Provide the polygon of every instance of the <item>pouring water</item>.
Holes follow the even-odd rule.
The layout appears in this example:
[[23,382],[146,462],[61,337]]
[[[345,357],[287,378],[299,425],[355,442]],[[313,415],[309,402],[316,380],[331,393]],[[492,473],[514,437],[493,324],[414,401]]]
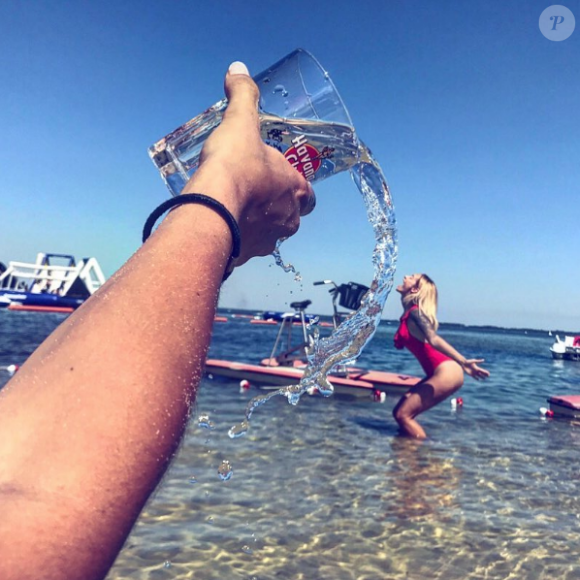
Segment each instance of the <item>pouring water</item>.
[[244,435],[250,427],[250,420],[254,410],[275,396],[283,395],[287,397],[290,404],[296,405],[302,395],[314,387],[324,396],[332,396],[333,388],[326,376],[337,366],[347,364],[356,359],[373,336],[379,325],[382,311],[392,286],[397,257],[397,238],[395,213],[389,189],[379,164],[373,157],[371,151],[360,141],[354,163],[349,169],[354,182],[362,195],[366,208],[367,216],[375,234],[375,245],[372,256],[374,274],[369,290],[363,299],[358,310],[345,320],[326,338],[315,337],[308,359],[308,366],[299,384],[280,388],[276,391],[253,398],[246,408],[245,420],[229,429],[229,436],[235,438]]

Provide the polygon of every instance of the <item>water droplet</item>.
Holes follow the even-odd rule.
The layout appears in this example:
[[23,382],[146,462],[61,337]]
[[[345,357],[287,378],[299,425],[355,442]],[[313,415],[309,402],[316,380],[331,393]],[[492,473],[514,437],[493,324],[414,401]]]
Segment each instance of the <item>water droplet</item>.
[[298,403],[300,398],[300,394],[298,393],[287,393],[287,396],[289,404],[296,406]]
[[227,481],[232,477],[233,473],[233,469],[231,465],[228,460],[223,460],[221,464],[218,469],[218,475],[222,481]]
[[278,85],[277,84],[273,90],[273,93],[280,93],[283,97],[287,97],[289,93],[288,92],[283,85],[279,84]]
[[231,427],[228,432],[229,437],[233,439],[240,437],[246,434],[248,430],[250,425],[249,425],[248,421],[245,420],[240,423]]
[[208,414],[201,414],[198,419],[198,426],[202,428],[209,429],[214,429],[214,424],[210,419]]
[[245,544],[242,548],[242,551],[247,554],[253,554],[253,549],[250,547],[246,545]]

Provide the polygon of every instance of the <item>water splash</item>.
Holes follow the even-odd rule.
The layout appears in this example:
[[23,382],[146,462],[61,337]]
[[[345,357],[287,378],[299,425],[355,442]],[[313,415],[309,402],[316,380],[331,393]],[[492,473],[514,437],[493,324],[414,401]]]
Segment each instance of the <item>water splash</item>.
[[[369,290],[364,297],[358,310],[351,314],[329,337],[323,338],[315,336],[308,360],[308,366],[299,384],[285,387],[254,398],[248,404],[245,414],[245,420],[229,429],[229,437],[234,438],[242,436],[249,430],[251,417],[254,411],[275,396],[285,396],[290,404],[296,405],[303,394],[315,389],[324,396],[331,396],[335,390],[326,377],[336,367],[350,363],[358,358],[367,343],[371,340],[379,325],[383,308],[392,287],[397,257],[397,236],[395,212],[389,189],[379,164],[373,157],[371,152],[361,141],[358,162],[350,169],[351,175],[364,200],[368,219],[373,229],[376,241],[372,257],[374,275]],[[275,255],[276,263],[287,271],[296,272],[292,265],[284,266],[280,257],[278,244]]]

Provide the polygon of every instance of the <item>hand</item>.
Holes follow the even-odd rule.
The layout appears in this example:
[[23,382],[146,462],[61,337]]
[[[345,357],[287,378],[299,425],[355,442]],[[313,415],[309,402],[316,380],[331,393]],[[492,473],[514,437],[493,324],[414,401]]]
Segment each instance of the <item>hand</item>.
[[463,363],[463,367],[466,373],[470,376],[477,380],[486,379],[490,374],[490,372],[478,366],[478,363],[482,363],[486,359],[468,359]]
[[259,90],[242,63],[233,63],[225,77],[225,90],[229,103],[220,126],[210,135],[202,150],[200,167],[184,189],[184,193],[197,192],[212,196],[225,205],[238,221],[241,233],[241,254],[235,265],[241,265],[254,256],[268,255],[273,252],[278,239],[290,237],[298,230],[301,216],[308,214],[314,208],[315,198],[312,188],[302,175],[290,165],[280,152],[268,146],[262,141],[259,129],[258,104]]

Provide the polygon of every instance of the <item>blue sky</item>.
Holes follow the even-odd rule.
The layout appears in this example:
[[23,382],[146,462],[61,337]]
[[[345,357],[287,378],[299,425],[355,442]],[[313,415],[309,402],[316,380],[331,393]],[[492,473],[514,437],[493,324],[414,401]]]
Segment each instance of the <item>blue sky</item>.
[[[97,257],[108,277],[138,248],[144,219],[168,194],[147,153],[148,146],[222,97],[223,74],[232,60],[244,60],[255,74],[298,46],[310,50],[329,71],[346,104],[361,138],[371,147],[390,184],[399,227],[398,281],[405,273],[426,272],[439,284],[441,321],[550,329],[580,330],[578,247],[580,243],[580,21],[570,39],[555,43],[541,35],[537,21],[549,2],[508,0],[504,2],[367,1],[304,2],[248,1],[207,2],[6,1],[0,4],[0,114],[3,162],[0,177],[0,261],[33,260],[38,250]],[[370,283],[372,239],[359,193],[347,176],[338,176],[317,185],[318,209],[303,221],[299,234],[283,246],[283,258],[294,263],[304,278],[301,284],[274,266],[271,258],[257,259],[235,273],[222,291],[221,306],[284,310],[292,300],[312,299],[312,311],[329,312],[330,304],[325,289],[311,287],[315,279]],[[385,318],[398,318],[401,304],[393,293],[385,309]],[[580,19],[580,1],[564,3]]]

